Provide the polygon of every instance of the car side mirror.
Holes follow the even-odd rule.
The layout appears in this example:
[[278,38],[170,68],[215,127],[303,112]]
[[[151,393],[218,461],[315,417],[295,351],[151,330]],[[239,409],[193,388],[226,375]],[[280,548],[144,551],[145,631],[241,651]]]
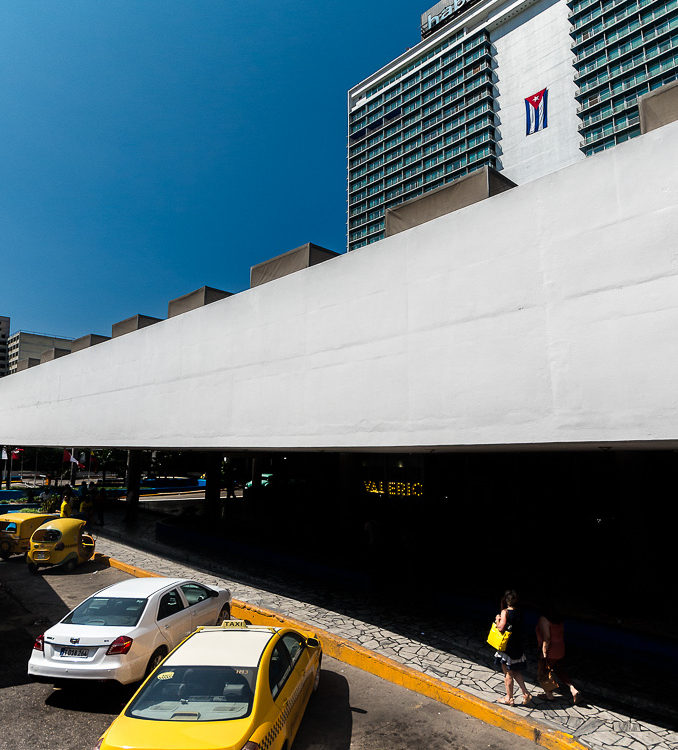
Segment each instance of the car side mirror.
[[307,646],[311,647],[312,648],[319,648],[320,646],[320,642],[317,638],[311,637],[312,638],[307,638],[306,642]]
[[209,596],[213,598],[216,597],[218,597],[219,593],[218,591],[209,589]]

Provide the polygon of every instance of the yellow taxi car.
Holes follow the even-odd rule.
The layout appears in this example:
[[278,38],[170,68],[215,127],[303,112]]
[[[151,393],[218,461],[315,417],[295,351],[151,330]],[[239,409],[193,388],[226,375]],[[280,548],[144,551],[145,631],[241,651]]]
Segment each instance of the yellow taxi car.
[[34,531],[44,523],[57,517],[55,514],[51,514],[27,512],[0,514],[0,558],[7,559],[12,555],[26,553],[30,547],[30,539]]
[[53,567],[62,566],[66,572],[72,572],[76,566],[85,562],[93,557],[95,549],[95,539],[84,531],[86,521],[74,518],[56,518],[41,525],[32,535],[30,541],[30,547],[27,553],[28,570],[32,573],[36,573],[39,567]]
[[311,695],[318,686],[322,655],[320,644],[316,638],[292,629],[247,625],[243,620],[227,620],[220,626],[199,628],[189,636],[152,672],[120,714],[102,736],[95,748],[101,750],[276,750],[287,750],[291,747]]

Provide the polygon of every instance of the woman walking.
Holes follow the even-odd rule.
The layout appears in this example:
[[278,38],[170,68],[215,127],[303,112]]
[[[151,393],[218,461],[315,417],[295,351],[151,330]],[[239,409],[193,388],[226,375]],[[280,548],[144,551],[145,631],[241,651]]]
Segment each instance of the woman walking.
[[502,633],[509,629],[511,634],[505,651],[496,651],[495,656],[496,665],[503,671],[506,691],[506,696],[497,702],[511,706],[515,705],[513,696],[514,680],[518,683],[522,693],[522,705],[531,705],[532,697],[526,687],[523,674],[527,666],[527,662],[524,649],[524,632],[522,614],[518,608],[518,594],[513,590],[507,590],[501,600],[501,612],[495,619],[497,627]]
[[[575,704],[580,703],[581,695],[572,683],[563,663],[565,652],[563,619],[556,607],[547,606],[537,621],[536,632],[540,661],[538,674],[546,674],[550,668],[561,683],[568,686]],[[540,697],[552,702],[555,698],[553,689],[547,689],[548,683],[544,682],[543,686],[544,694]]]

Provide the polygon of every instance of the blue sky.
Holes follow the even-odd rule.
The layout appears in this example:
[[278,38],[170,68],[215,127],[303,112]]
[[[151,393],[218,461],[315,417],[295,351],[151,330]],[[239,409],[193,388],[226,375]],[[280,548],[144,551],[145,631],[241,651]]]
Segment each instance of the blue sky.
[[417,42],[419,16],[430,4],[402,0],[334,3],[291,0],[257,3],[234,0],[16,0],[0,5],[0,87],[2,94],[0,181],[0,315],[12,316],[12,328],[75,337],[89,333],[110,334],[111,324],[137,313],[166,317],[167,301],[206,284],[233,292],[248,288],[250,266],[308,241],[342,252],[345,248],[346,173],[346,93],[349,88]]

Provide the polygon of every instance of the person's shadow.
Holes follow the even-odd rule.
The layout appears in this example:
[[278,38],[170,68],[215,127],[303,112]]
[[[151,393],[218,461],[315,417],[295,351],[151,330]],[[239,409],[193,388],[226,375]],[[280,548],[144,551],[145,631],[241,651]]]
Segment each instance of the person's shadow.
[[318,691],[311,697],[294,743],[294,750],[310,750],[321,747],[327,750],[350,750],[352,735],[352,712],[361,710],[351,708],[349,701],[349,684],[341,674],[322,669]]

